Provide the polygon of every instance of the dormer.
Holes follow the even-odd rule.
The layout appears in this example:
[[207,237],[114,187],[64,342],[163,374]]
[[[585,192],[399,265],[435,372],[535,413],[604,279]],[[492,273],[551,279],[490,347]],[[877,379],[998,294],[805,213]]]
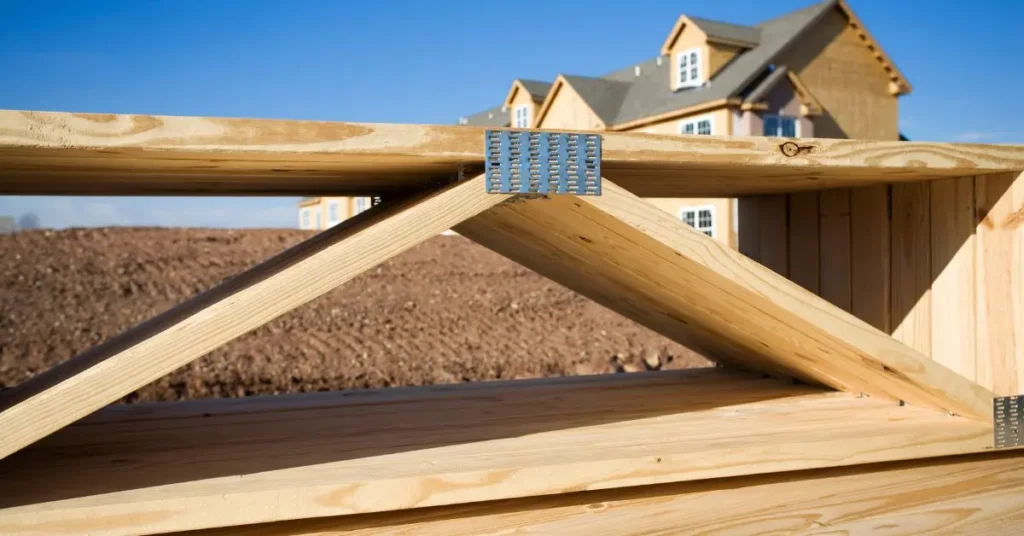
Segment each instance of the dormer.
[[662,46],[661,54],[668,57],[671,64],[669,85],[674,91],[701,86],[710,81],[727,64],[740,54],[747,50],[757,46],[760,38],[760,31],[756,28],[749,27],[681,15]]
[[552,87],[551,83],[533,80],[517,79],[513,83],[506,97],[503,107],[505,112],[509,114],[509,123],[512,128],[529,128],[534,125],[541,104]]

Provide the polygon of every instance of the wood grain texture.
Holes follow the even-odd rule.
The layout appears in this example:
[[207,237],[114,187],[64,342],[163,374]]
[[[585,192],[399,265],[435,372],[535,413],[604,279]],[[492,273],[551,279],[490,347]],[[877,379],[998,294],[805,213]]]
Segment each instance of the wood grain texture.
[[737,235],[738,250],[744,255],[757,262],[761,262],[760,233],[758,229],[759,221],[759,210],[760,196],[744,196],[737,199],[737,220],[738,224]]
[[814,294],[819,294],[819,194],[815,192],[789,194],[789,279]]
[[820,192],[820,296],[832,304],[847,312],[852,311],[852,282],[850,189],[840,189]]
[[991,426],[932,410],[717,369],[473,384],[111,407],[0,462],[0,533],[16,535],[52,532],[127,535],[412,508],[750,474],[980,451],[991,446]]
[[851,251],[852,311],[854,315],[885,333],[890,333],[890,246],[889,189],[887,185],[850,189],[851,217]]
[[483,175],[462,183],[413,197],[405,201],[383,204],[320,234],[190,300],[31,379],[0,396],[0,460],[36,440],[112,402],[233,339],[329,291],[366,270],[424,240],[433,237],[457,223],[503,201],[509,196],[486,194]]
[[990,421],[992,393],[969,381],[722,244],[698,232],[607,180],[601,197],[556,196],[548,199],[498,206],[456,227],[457,232],[646,326],[711,357],[774,374],[782,374],[845,391],[869,393]]
[[977,367],[976,348],[975,251],[974,231],[975,227],[974,178],[970,177],[933,181],[930,186],[931,264],[931,298],[933,305],[931,312],[931,357],[968,379],[975,380]]
[[[191,117],[0,111],[0,195],[53,194],[102,195],[369,195],[403,190],[457,174],[460,165],[471,171],[483,167],[483,129],[474,127],[344,123]],[[749,194],[778,193],[1024,170],[1024,147],[821,139],[801,139],[799,145],[773,138],[688,137],[605,132],[602,168],[605,176],[643,197],[733,197]]]
[[758,222],[757,226],[760,246],[760,263],[783,277],[788,277],[789,273],[788,230],[787,195],[772,195],[770,196],[762,196],[759,200]]
[[1024,456],[1017,452],[998,455],[983,455],[745,477],[472,504],[389,513],[319,519],[202,531],[179,536],[334,536],[386,535],[465,536],[504,534],[548,534],[589,536],[596,533],[635,536],[658,534],[687,535],[724,534],[803,534],[830,535],[885,534],[889,535],[954,534],[1014,536],[1024,531]]
[[1024,390],[1024,278],[1024,181],[1019,174],[1005,174],[1000,176],[978,177],[975,183],[977,218],[976,236],[977,364],[977,381],[1002,396],[1022,394]]
[[930,289],[932,280],[930,244],[930,185],[926,182],[892,185],[891,261],[893,337],[927,356],[931,355],[931,302]]

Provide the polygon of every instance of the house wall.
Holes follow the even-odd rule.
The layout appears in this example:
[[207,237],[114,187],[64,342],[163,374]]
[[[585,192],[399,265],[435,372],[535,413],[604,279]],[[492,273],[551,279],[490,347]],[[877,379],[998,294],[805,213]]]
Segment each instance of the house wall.
[[710,115],[713,119],[713,135],[732,135],[732,130],[731,111],[727,108],[720,108],[720,109],[704,112],[694,114],[657,123],[650,124],[636,129],[630,130],[627,132],[636,132],[680,135],[680,124],[685,120]]
[[1024,394],[1024,223],[1024,174],[1012,173],[786,195],[748,197],[739,199],[739,247],[741,252],[967,378],[984,385],[1000,396]]
[[[724,198],[647,198],[646,200],[665,211],[679,218],[680,208],[704,205],[711,205],[715,207],[715,239],[736,248],[736,237],[733,212],[734,204],[732,199]],[[713,135],[732,135],[731,118],[732,112],[726,108],[720,109],[691,115],[645,126],[629,131],[659,134],[680,135],[680,125],[683,120],[711,115],[713,119]]]
[[714,238],[735,248],[737,244],[737,237],[736,230],[733,224],[735,220],[733,199],[728,198],[645,198],[646,201],[667,212],[679,219],[681,209],[703,206],[714,206],[715,218]]
[[745,49],[742,47],[732,45],[717,43],[707,43],[707,54],[708,58],[707,65],[709,66],[708,75],[709,79],[714,76],[728,63]]
[[[311,229],[316,230],[323,230],[328,228],[355,215],[356,198],[352,197],[321,197],[312,202],[300,205],[299,212],[299,228],[302,228],[302,210],[308,208],[311,212]],[[329,222],[329,205],[333,202],[338,202],[338,212],[339,218],[337,222]],[[318,213],[320,217],[318,226],[316,216]],[[365,198],[369,204],[371,198]]]
[[837,8],[827,15],[781,55],[777,63],[784,64],[797,73],[824,108],[822,115],[815,119],[815,132],[818,137],[895,140],[899,138],[897,97],[889,93],[889,78],[878,61],[849,25],[845,15]]
[[[710,66],[710,56],[707,44],[707,36],[702,30],[691,24],[687,24],[683,29],[675,42],[669,49],[669,56],[670,68],[666,70],[669,74],[669,80],[665,82],[674,90],[677,86],[675,67],[675,57],[676,53],[693,48],[700,48],[700,64],[709,70]],[[711,71],[707,70],[704,76],[710,80]]]
[[762,112],[748,112],[756,115],[757,121],[752,118],[747,123],[748,128],[756,126],[756,130],[751,130],[749,135],[763,135],[763,114],[785,115],[797,118],[798,128],[797,133],[798,137],[815,137],[814,118],[801,115],[802,103],[800,98],[794,90],[792,85],[788,81],[779,84],[768,94],[765,101],[769,109]]
[[512,98],[511,105],[508,110],[509,120],[510,125],[515,125],[515,110],[518,106],[525,105],[529,107],[531,124],[536,121],[537,113],[539,110],[539,104],[535,102],[530,94],[520,89],[516,91]]
[[567,84],[558,84],[558,89],[546,114],[536,128],[588,130],[604,130],[604,124],[572,87]]

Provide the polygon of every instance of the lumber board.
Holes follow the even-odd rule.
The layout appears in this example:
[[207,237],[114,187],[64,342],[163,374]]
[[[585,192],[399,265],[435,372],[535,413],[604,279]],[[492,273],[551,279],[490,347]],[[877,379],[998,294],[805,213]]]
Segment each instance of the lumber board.
[[[484,128],[464,126],[409,125],[142,115],[91,114],[2,110],[0,114],[0,195],[374,195],[420,187],[434,179],[483,169]],[[756,137],[688,137],[604,131],[602,170],[607,177],[643,197],[723,197],[827,189],[968,175],[978,175],[1024,169],[1024,147],[907,142],[818,139],[784,140]]]
[[744,255],[757,262],[761,262],[761,247],[760,234],[758,227],[760,220],[759,212],[761,196],[745,196],[737,199],[737,209],[738,233],[737,242],[738,250]]
[[848,312],[852,312],[852,269],[851,250],[851,204],[849,188],[821,192],[819,197],[820,203],[820,226],[819,231],[820,241],[820,296],[832,304]]
[[992,447],[990,425],[934,410],[711,367],[707,369],[519,381],[110,407],[0,461],[0,533],[16,535],[53,531],[102,535],[133,535],[414,508],[561,493],[976,452]]
[[974,232],[975,226],[974,177],[935,180],[931,184],[930,204],[931,222],[931,298],[934,303],[931,312],[931,357],[969,379],[976,380],[977,362],[976,358],[975,271],[975,247]]
[[851,219],[851,284],[853,290],[851,295],[852,313],[885,333],[890,333],[890,252],[889,187],[884,185],[850,189]]
[[815,192],[789,194],[789,235],[788,239],[789,259],[789,279],[814,294],[818,294],[819,290],[819,194]]
[[760,263],[783,277],[789,277],[788,226],[788,200],[786,195],[771,195],[759,197],[758,222],[757,229],[759,234],[760,252]]
[[454,185],[413,195],[405,200],[382,204],[317,235],[247,271],[27,381],[0,396],[0,460],[36,440],[112,402],[233,339],[329,291],[366,270],[480,212],[503,201],[508,195],[486,194],[483,175]]
[[931,356],[931,292],[932,278],[931,265],[930,184],[926,182],[892,185],[891,260],[893,337],[925,355]]
[[975,180],[977,217],[976,237],[977,327],[977,381],[1001,396],[1024,394],[1024,181],[1018,173],[987,177],[979,177]]
[[490,534],[548,534],[589,536],[596,533],[635,536],[656,534],[691,535],[718,534],[983,534],[989,536],[1015,536],[1024,531],[1024,455],[1016,452],[799,472],[731,478],[615,490],[611,490],[413,510],[395,513],[316,519],[194,532],[186,536],[340,536],[383,535],[464,536]]
[[863,392],[991,421],[991,392],[953,372],[732,249],[712,240],[606,179],[601,197],[556,196],[547,199],[499,205],[457,226],[455,231],[664,335],[720,361],[827,386],[844,391]]

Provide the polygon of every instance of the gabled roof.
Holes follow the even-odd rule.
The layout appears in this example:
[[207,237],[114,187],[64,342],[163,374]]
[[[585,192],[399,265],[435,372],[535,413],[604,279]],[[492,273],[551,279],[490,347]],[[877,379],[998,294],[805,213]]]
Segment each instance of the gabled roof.
[[667,58],[654,58],[639,65],[640,75],[636,77],[634,67],[607,74],[605,78],[620,80],[632,79],[632,87],[612,124],[620,125],[680,109],[690,108],[703,103],[737,96],[769,66],[772,60],[804,31],[834,7],[835,0],[829,0],[766,22],[756,26],[760,32],[760,45],[738,56],[718,73],[710,84],[700,87],[670,92],[667,87],[668,69],[672,68]]
[[520,91],[524,91],[529,94],[532,100],[537,103],[543,102],[553,85],[553,83],[526,79],[516,79],[511,86],[504,102],[505,107],[511,106],[514,96]]
[[812,5],[750,27],[691,17],[681,17],[680,21],[693,23],[710,36],[734,42],[756,39],[755,46],[738,55],[718,72],[710,83],[703,86],[672,91],[667,83],[671,61],[667,56],[661,55],[597,78],[573,76],[565,78],[608,127],[615,130],[635,127],[656,120],[663,120],[708,106],[734,102],[739,104],[746,95],[764,81],[775,58],[832,9],[841,9],[869,48],[890,75],[895,93],[909,92],[909,85],[867,33],[843,0],[825,0]]
[[592,109],[595,113],[607,126],[614,123],[616,116],[631,88],[631,83],[603,78],[598,78],[568,75],[562,75],[565,80],[581,97]]
[[703,32],[711,42],[716,42],[732,44],[748,47],[756,46],[760,39],[760,32],[758,28],[734,24],[697,17],[681,15],[677,20],[673,28],[664,42],[661,50],[662,54],[668,54],[671,48],[687,25],[693,25]]

